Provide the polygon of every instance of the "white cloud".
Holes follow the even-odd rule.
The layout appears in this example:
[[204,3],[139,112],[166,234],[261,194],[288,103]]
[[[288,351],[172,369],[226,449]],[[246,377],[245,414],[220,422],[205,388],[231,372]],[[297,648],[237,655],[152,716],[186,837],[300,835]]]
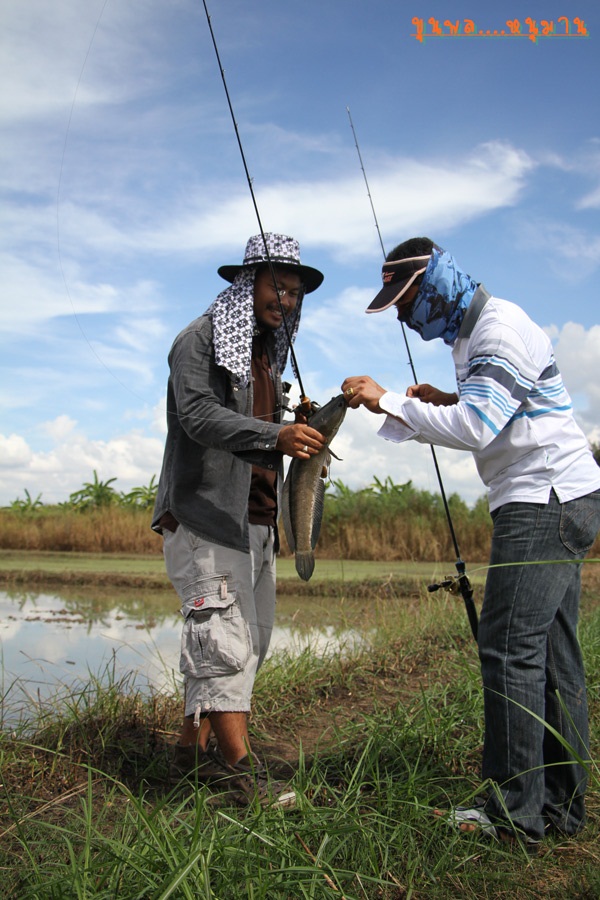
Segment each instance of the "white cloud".
[[[44,423],[42,430],[57,441],[50,450],[33,451],[24,439],[18,435],[0,436],[0,504],[6,505],[27,489],[32,497],[41,494],[43,503],[55,503],[66,499],[85,482],[91,480],[94,468],[102,481],[116,476],[115,489],[126,492],[135,486],[148,483],[153,475],[160,472],[164,442],[163,437],[150,437],[137,429],[108,441],[90,440],[76,430],[76,424],[67,416],[60,416],[55,421]],[[439,490],[429,447],[412,442],[399,445],[380,439],[376,433],[384,420],[361,409],[348,411],[345,421],[332,447],[340,460],[332,460],[331,477],[356,490],[374,482],[374,475],[382,480],[389,476],[397,485],[411,480],[416,487],[434,492]],[[484,492],[469,455],[437,449],[447,493],[458,491],[467,502],[473,501]],[[155,409],[157,427],[164,433],[164,404],[158,403]],[[320,399],[325,400],[337,392],[336,386],[328,386]]]
[[[51,450],[33,451],[22,437],[16,434],[0,438],[0,503],[8,503],[26,487],[33,497],[40,493],[44,502],[57,502],[89,480],[94,468],[102,480],[112,477],[118,478],[117,489],[126,491],[139,484],[147,484],[152,476],[160,471],[165,431],[165,405],[163,398],[144,414],[151,416],[151,428],[157,437],[134,430],[107,441],[91,440],[77,431],[75,422],[67,414],[42,424],[39,429],[56,441]],[[382,480],[390,476],[397,485],[411,480],[416,487],[437,493],[439,488],[429,447],[413,442],[398,445],[381,439],[375,434],[384,419],[362,410],[350,411],[332,447],[341,460],[333,460],[331,476],[355,490],[372,483],[375,475]],[[597,361],[600,356],[600,325],[587,330],[576,323],[568,323],[561,329],[554,327],[557,360],[575,403],[578,417],[590,440],[597,440],[600,415],[600,390],[597,386]],[[470,454],[436,448],[446,494],[456,492],[470,504],[485,492]],[[341,308],[333,310],[340,324],[356,319],[348,313],[348,306],[363,305],[364,298],[360,291],[349,291],[341,299]],[[324,402],[340,390],[335,382],[325,383],[317,370],[305,374],[305,384],[319,384],[319,401]],[[380,335],[371,334],[382,358],[387,357],[393,336],[383,327]],[[333,334],[327,310],[321,310],[321,316],[311,328]],[[356,334],[352,346],[362,347],[359,356],[364,362],[364,334]],[[346,352],[346,365],[357,365],[357,357]],[[367,325],[374,328],[370,321],[381,318],[364,316]],[[343,345],[346,337],[334,334],[332,341],[341,340]],[[406,384],[396,382],[391,388],[402,389]]]
[[[96,172],[85,178],[85,192],[63,187],[60,203],[27,210],[7,208],[3,215],[13,246],[26,239],[50,245],[55,259],[60,246],[61,264],[69,269],[77,258],[81,263],[92,252],[124,259],[136,254],[194,255],[199,260],[214,258],[220,252],[243,246],[249,234],[258,230],[248,192],[237,179],[233,186],[213,177],[209,182],[184,190],[175,177],[169,188],[160,184],[160,216],[155,192],[142,193],[125,176],[107,187]],[[516,203],[534,163],[526,153],[506,143],[492,142],[478,146],[467,158],[423,160],[387,157],[374,165],[370,182],[380,226],[384,234],[405,234],[456,227],[502,207]],[[328,248],[337,260],[364,260],[380,253],[361,175],[346,174],[270,183],[255,189],[263,222],[277,222],[279,230],[297,235],[304,247]],[[141,148],[137,166],[143,166],[147,149]],[[115,161],[110,168],[113,178],[123,163]],[[75,283],[75,276],[68,273],[67,282]],[[92,150],[92,159],[101,151]]]
[[580,173],[588,180],[595,181],[595,185],[580,197],[575,205],[578,210],[596,209],[600,208],[600,139],[594,138],[588,141],[581,154],[578,154],[575,161],[575,168]]
[[64,280],[57,265],[49,265],[48,259],[38,259],[34,253],[29,261],[18,258],[17,254],[3,254],[1,261],[3,276],[2,293],[4,301],[0,306],[0,326],[4,333],[31,334],[39,330],[40,325],[56,317],[104,313],[117,313],[127,306],[130,297],[147,296],[148,290],[145,284],[122,288],[106,283],[95,283],[82,281],[78,268],[71,265],[67,267]]
[[[574,279],[583,279],[593,272],[600,262],[600,236],[581,227],[548,218],[543,219],[533,216],[520,226],[520,233],[531,247],[543,250],[553,272],[564,281],[573,282]],[[575,265],[565,268],[565,261]]]
[[600,325],[594,325],[588,331],[580,324],[569,320],[560,329],[556,329],[555,353],[562,372],[569,381],[573,390],[579,390],[582,386],[587,388],[592,380],[598,383],[598,362],[600,358]]
[[583,196],[577,205],[577,209],[596,209],[600,208],[600,184]]
[[42,433],[46,435],[56,442],[64,441],[70,435],[74,432],[77,422],[67,415],[64,414],[51,421],[45,422],[40,424],[39,429]]
[[[311,373],[302,373],[307,391],[319,389],[323,396],[323,372],[326,371],[330,379],[332,370],[338,374],[337,391],[345,376],[368,374],[385,388],[404,391],[414,380],[410,367],[402,330],[392,310],[366,315],[365,309],[379,287],[377,283],[370,289],[348,288],[336,296],[314,303],[307,299],[296,347],[299,361],[310,358],[313,368]],[[406,334],[418,379],[431,382],[448,390],[454,390],[455,378],[450,351],[441,341],[424,342],[413,332],[407,329]],[[427,371],[427,378],[419,377]]]
[[587,140],[579,150],[565,157],[550,149],[538,155],[538,160],[541,165],[559,170],[559,171],[582,176],[586,181],[595,183],[590,189],[578,197],[574,194],[574,206],[576,210],[594,209],[600,207],[600,139],[595,137]]
[[4,435],[0,434],[0,469],[11,470],[28,464],[32,457],[31,451],[26,442],[21,436],[16,434]]
[[600,325],[594,325],[588,330],[578,323],[568,322],[560,329],[556,329],[556,336],[554,341],[555,357],[568,390],[573,400],[577,417],[588,437],[598,426],[600,419],[600,385],[598,381],[598,360],[600,360]]
[[[395,484],[403,484],[410,481],[419,489],[439,494],[440,490],[430,446],[411,441],[398,444],[380,438],[376,433],[384,421],[384,417],[372,414],[361,408],[357,410],[349,410],[341,429],[332,445],[334,452],[341,458],[341,462],[333,459],[331,469],[331,479],[338,480],[354,490],[373,484],[375,476],[382,481],[389,476]],[[436,448],[436,455],[447,495],[457,491],[466,502],[472,503],[486,491],[477,474],[471,454]]]
[[[515,204],[534,164],[526,153],[502,142],[491,142],[480,146],[467,158],[427,162],[406,158],[388,158],[380,163],[370,179],[378,217],[384,233],[401,234],[420,231],[434,224],[437,229],[457,226],[501,207]],[[328,247],[337,260],[364,259],[380,253],[368,209],[364,184],[359,175],[342,175],[321,180],[277,182],[255,191],[264,222],[277,222],[280,230],[296,235],[304,247]],[[227,198],[215,205],[212,195],[215,185],[192,194],[186,209],[179,208],[160,222],[160,227],[119,237],[120,247],[137,243],[140,249],[174,253],[201,253],[203,257],[214,256],[217,249],[243,246],[248,234],[256,230],[256,222],[247,191],[238,189],[222,192]]]
[[597,425],[587,432],[587,438],[590,443],[595,445],[600,446],[600,426]]
[[64,501],[85,482],[92,480],[93,469],[97,471],[99,479],[103,481],[113,477],[118,480],[112,485],[116,490],[126,492],[137,486],[148,484],[152,476],[160,472],[164,442],[161,438],[150,437],[137,429],[107,441],[91,440],[69,427],[70,423],[63,420],[55,423],[54,432],[59,438],[50,450],[34,451],[19,435],[0,436],[0,504],[7,505],[27,489],[32,497],[42,494],[42,503],[54,503]]
[[4,83],[14,85],[14,89],[2,92],[1,117],[10,122],[45,116],[77,97],[77,103],[82,106],[121,102],[127,97],[138,96],[148,90],[149,83],[160,84],[169,74],[162,57],[154,52],[163,40],[167,18],[181,2],[170,2],[168,13],[159,2],[146,3],[147,13],[142,16],[138,5],[108,4],[103,0],[89,0],[83,5],[77,0],[56,0],[50,5],[44,0],[29,0],[23,3],[6,3],[2,5],[0,24],[7,39],[3,44],[0,67]]
[[151,427],[153,432],[155,432],[165,438],[167,433],[166,408],[166,393],[165,396],[157,403],[152,407],[151,416]]

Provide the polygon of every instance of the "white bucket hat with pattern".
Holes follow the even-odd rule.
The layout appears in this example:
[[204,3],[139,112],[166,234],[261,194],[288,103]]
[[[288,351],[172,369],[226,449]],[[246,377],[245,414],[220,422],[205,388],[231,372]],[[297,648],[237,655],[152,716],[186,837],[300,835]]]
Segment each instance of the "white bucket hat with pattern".
[[262,234],[252,236],[247,243],[243,263],[239,265],[229,265],[221,266],[218,270],[218,274],[227,281],[232,283],[239,272],[246,268],[266,264],[270,261],[276,266],[284,266],[299,270],[299,274],[305,287],[305,292],[309,293],[317,289],[324,279],[323,274],[317,269],[302,264],[300,258],[300,249],[298,241],[291,237],[285,235],[273,233],[265,233],[264,238]]
[[[285,266],[298,271],[307,294],[320,286],[324,276],[318,270],[301,264],[299,246],[296,240],[285,235],[266,233],[264,242],[262,235],[253,236],[247,242],[244,260],[241,265],[222,266],[217,272],[232,285],[220,293],[205,313],[211,316],[213,324],[213,339],[216,363],[227,369],[237,380],[240,385],[247,385],[250,380],[252,339],[256,332],[256,322],[253,309],[254,299],[254,280],[257,267],[267,263],[266,243],[271,261],[274,266]],[[282,325],[274,333],[278,371],[282,374],[287,364],[290,342],[294,342],[298,331],[303,300],[301,295],[287,322],[287,328]],[[294,374],[298,376],[292,359]]]

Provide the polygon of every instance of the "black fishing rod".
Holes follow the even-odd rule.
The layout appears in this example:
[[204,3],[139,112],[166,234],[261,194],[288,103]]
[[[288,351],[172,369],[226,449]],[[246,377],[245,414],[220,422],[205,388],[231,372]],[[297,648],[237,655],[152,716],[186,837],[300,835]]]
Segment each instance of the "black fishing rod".
[[222,64],[206,0],[202,0],[210,33],[233,125],[244,169],[264,247],[267,263],[277,297],[294,370],[298,380],[300,392],[300,408],[308,418],[314,410],[310,400],[305,393],[291,336],[281,300],[273,262],[269,250],[253,186],[253,180],[250,175],[236,119],[225,76],[225,71]]
[[[452,593],[460,593],[463,598],[473,637],[477,642],[478,628],[478,620],[477,613],[473,598],[473,590],[466,572],[466,565],[462,559],[450,511],[434,446],[430,445],[435,470],[454,549],[456,556],[456,567],[458,578],[450,577],[439,583],[428,585],[428,591],[433,592],[442,588]],[[365,183],[378,236],[384,259],[386,262],[386,253],[359,146],[349,107],[347,107],[347,112],[356,147],[359,160]],[[415,384],[419,383],[417,377],[404,323],[400,321],[403,336],[412,375]]]

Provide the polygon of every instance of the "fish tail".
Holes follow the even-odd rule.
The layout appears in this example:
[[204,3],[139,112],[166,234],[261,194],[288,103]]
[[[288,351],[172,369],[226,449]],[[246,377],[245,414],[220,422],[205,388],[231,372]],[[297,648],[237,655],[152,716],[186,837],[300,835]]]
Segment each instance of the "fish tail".
[[296,552],[295,557],[295,563],[296,569],[299,575],[304,581],[308,581],[311,577],[313,573],[315,565],[314,553],[311,551]]

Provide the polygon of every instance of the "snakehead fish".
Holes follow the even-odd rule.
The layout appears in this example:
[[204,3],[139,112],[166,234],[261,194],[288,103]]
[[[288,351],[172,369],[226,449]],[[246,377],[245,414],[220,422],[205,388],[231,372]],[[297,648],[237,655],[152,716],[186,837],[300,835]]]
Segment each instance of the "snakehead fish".
[[309,424],[323,435],[327,441],[326,445],[315,455],[307,459],[293,458],[290,463],[283,489],[282,514],[284,529],[290,550],[295,553],[295,564],[297,572],[303,580],[308,581],[311,577],[315,566],[314,551],[319,535],[322,520],[325,489],[324,478],[327,472],[331,458],[329,446],[343,422],[348,407],[343,395],[341,393],[316,411],[310,419]]

